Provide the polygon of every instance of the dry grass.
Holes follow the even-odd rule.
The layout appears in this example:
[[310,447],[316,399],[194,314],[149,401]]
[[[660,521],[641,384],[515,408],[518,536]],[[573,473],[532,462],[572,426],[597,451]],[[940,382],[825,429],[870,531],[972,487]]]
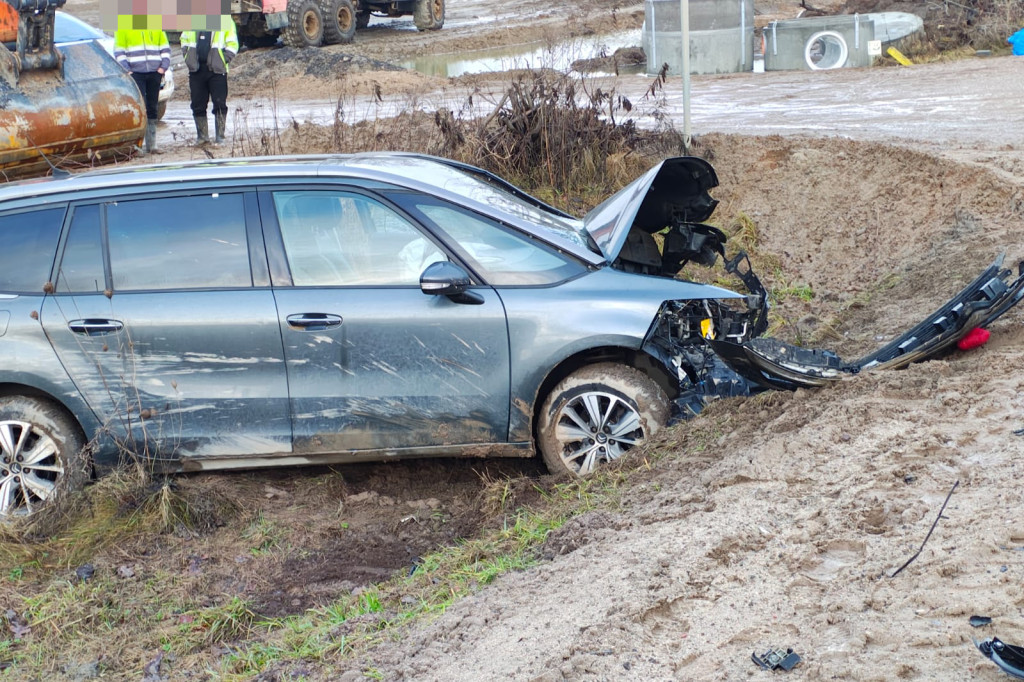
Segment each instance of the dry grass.
[[436,155],[461,161],[489,170],[545,200],[572,213],[581,214],[646,170],[657,159],[681,153],[681,138],[672,131],[638,131],[630,115],[633,103],[613,90],[604,90],[586,78],[547,71],[511,72],[509,81],[495,100],[475,92],[458,101],[426,111],[416,96],[396,97],[377,88],[369,98],[350,89],[341,78],[332,122],[325,125],[281,119],[273,103],[258,110],[236,112],[232,155],[258,155],[304,153],[354,153],[376,151],[404,151]]

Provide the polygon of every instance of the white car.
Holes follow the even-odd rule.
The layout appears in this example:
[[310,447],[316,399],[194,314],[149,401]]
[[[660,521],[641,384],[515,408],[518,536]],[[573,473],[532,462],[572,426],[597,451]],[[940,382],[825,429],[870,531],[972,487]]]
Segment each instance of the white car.
[[[114,51],[114,41],[113,37],[77,18],[64,12],[57,11],[55,16],[54,33],[54,43],[58,45],[93,40],[99,42],[106,52],[112,56]],[[158,103],[158,120],[164,117],[168,103],[174,92],[174,83],[173,72],[169,69],[162,80]]]

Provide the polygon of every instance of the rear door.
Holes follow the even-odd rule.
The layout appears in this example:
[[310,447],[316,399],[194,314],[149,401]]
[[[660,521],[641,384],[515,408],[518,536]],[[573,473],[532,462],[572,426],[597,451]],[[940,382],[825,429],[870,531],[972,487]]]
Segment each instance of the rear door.
[[255,193],[238,190],[186,192],[72,206],[52,292],[40,312],[46,332],[75,383],[99,416],[129,449],[168,458],[261,455],[291,452],[291,435],[284,358],[258,218]]
[[445,297],[424,295],[419,288],[419,276],[429,263],[450,258],[445,251],[426,231],[381,198],[355,189],[281,188],[260,193],[260,205],[268,240],[289,381],[295,452],[328,453],[407,448],[427,453],[457,445],[506,442],[508,429],[509,349],[504,307],[496,292],[485,286],[473,288],[482,301],[475,305],[456,303]]

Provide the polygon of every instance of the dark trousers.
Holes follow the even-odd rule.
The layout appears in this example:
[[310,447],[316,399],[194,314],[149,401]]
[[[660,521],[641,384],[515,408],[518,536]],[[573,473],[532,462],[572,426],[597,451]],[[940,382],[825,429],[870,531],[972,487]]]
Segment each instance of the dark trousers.
[[147,116],[147,120],[156,122],[158,118],[157,112],[160,87],[162,78],[162,74],[156,72],[144,73],[132,72],[132,76],[136,83],[143,97]]
[[191,98],[191,109],[195,117],[206,117],[206,112],[210,99],[212,99],[214,116],[221,112],[226,115],[227,111],[226,101],[228,93],[227,74],[216,74],[204,66],[199,70],[189,74],[189,82]]

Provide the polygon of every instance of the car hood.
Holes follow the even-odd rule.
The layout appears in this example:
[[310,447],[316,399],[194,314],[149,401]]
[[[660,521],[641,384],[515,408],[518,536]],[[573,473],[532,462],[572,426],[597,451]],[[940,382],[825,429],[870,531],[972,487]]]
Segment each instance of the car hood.
[[712,166],[703,159],[695,157],[673,157],[663,161],[592,210],[584,219],[584,225],[609,263],[614,262],[626,241],[628,233],[635,228],[651,234],[673,224],[674,220],[699,224],[711,217],[718,203],[707,191],[718,185],[718,178]]

